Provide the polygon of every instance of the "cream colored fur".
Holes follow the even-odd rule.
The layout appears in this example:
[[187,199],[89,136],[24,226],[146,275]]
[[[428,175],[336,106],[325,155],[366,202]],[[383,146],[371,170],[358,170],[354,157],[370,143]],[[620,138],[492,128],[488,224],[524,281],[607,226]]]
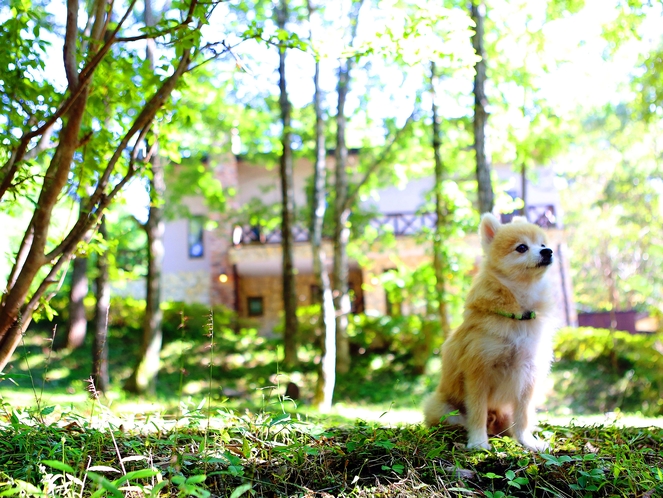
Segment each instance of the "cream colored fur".
[[[546,449],[547,445],[533,436],[534,412],[533,398],[541,379],[547,375],[552,357],[551,341],[553,325],[552,304],[546,272],[552,260],[547,245],[545,233],[537,226],[516,218],[512,223],[503,225],[490,213],[482,216],[479,232],[484,253],[482,266],[474,281],[467,297],[463,324],[445,341],[442,350],[442,372],[440,382],[435,392],[424,404],[425,423],[430,426],[441,423],[463,425],[468,431],[468,448],[490,448],[487,435],[507,433],[529,449],[539,451]],[[496,312],[519,315],[529,311],[536,312],[536,318],[529,320],[518,320],[500,315]],[[452,411],[458,411],[459,415],[447,416]]]

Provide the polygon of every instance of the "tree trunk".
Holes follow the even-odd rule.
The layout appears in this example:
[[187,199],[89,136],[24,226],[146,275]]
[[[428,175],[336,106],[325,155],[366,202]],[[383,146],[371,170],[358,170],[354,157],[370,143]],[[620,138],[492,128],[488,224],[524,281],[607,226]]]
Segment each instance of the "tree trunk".
[[163,239],[164,225],[161,204],[165,190],[164,173],[160,157],[155,154],[152,163],[152,178],[150,182],[150,203],[149,216],[144,228],[147,235],[148,255],[148,269],[146,279],[146,306],[143,324],[142,344],[137,365],[132,374],[126,381],[124,386],[125,390],[135,393],[154,392],[156,385],[156,379],[160,365],[160,353],[162,345],[162,312],[160,308],[160,298],[163,254],[164,254]]
[[[108,354],[108,317],[110,305],[110,290],[109,279],[108,248],[106,247],[104,251],[98,254],[97,261],[97,276],[95,282],[95,295],[96,299],[94,323],[94,337],[92,354],[93,358],[92,375],[95,387],[98,392],[107,392],[109,385]],[[104,241],[108,241],[105,220],[103,217],[99,226],[99,234],[103,237]]]
[[[154,144],[150,149],[152,155],[151,166],[152,174],[150,178],[150,204],[148,218],[144,226],[147,236],[148,252],[148,269],[146,279],[146,306],[143,324],[143,333],[141,350],[137,365],[131,376],[127,380],[124,387],[127,391],[135,393],[154,392],[156,385],[156,379],[160,365],[160,354],[162,343],[162,318],[163,314],[160,308],[161,296],[161,281],[164,249],[163,244],[164,223],[162,206],[164,201],[165,187],[165,174],[162,159],[159,155],[157,137],[153,136]],[[155,22],[152,10],[151,0],[145,0],[145,26],[153,26]],[[153,70],[155,66],[155,45],[153,40],[148,40],[147,49],[147,57]]]
[[69,323],[65,343],[61,346],[71,349],[75,349],[83,345],[85,339],[87,328],[86,310],[85,309],[84,300],[87,295],[89,288],[87,274],[87,258],[81,257],[75,257],[73,264],[72,279],[71,288],[69,296],[70,300],[69,305]]
[[491,177],[491,170],[485,149],[485,132],[488,115],[486,109],[488,102],[485,94],[486,66],[484,44],[484,27],[485,5],[484,0],[473,0],[470,7],[471,17],[475,24],[475,33],[472,37],[474,49],[480,59],[475,66],[476,71],[473,91],[475,100],[474,115],[474,146],[476,158],[476,174],[478,190],[478,201],[480,213],[491,212],[493,208],[494,198]]
[[[282,44],[279,48],[279,78],[281,119],[283,128],[282,135],[282,153],[280,159],[280,171],[282,202],[282,221],[281,225],[282,239],[282,267],[284,318],[284,365],[291,367],[297,364],[297,340],[298,322],[296,314],[297,306],[297,299],[294,266],[292,225],[293,227],[294,208],[293,158],[291,144],[291,108],[287,93],[285,68],[286,48]],[[277,13],[277,26],[284,31],[288,15],[287,0],[281,0]]]
[[351,310],[348,286],[348,265],[347,246],[350,231],[348,224],[350,211],[347,205],[348,189],[347,165],[348,153],[345,138],[346,129],[345,104],[349,88],[350,70],[350,63],[346,61],[341,61],[339,69],[338,92],[338,107],[336,119],[337,127],[337,136],[335,156],[335,195],[334,226],[333,283],[334,307],[336,311],[336,370],[340,373],[345,373],[349,370],[351,362],[347,332],[348,316]]
[[[345,105],[349,89],[350,75],[354,59],[348,58],[339,62],[339,76],[337,88],[338,102],[336,121],[337,127],[337,136],[335,156],[335,197],[334,222],[333,287],[334,305],[336,312],[336,372],[343,373],[348,372],[351,364],[349,341],[347,334],[348,315],[351,311],[351,305],[348,286],[348,263],[347,246],[350,234],[349,224],[350,208],[350,199],[347,170],[348,152],[346,142],[346,126]],[[359,14],[364,0],[356,0],[352,4],[349,20],[351,29],[349,46],[352,47],[357,34]]]
[[437,78],[436,65],[432,61],[431,66],[432,123],[433,139],[432,141],[435,167],[435,196],[436,218],[433,249],[434,253],[433,261],[436,280],[436,290],[438,305],[438,312],[443,338],[447,338],[449,334],[449,322],[448,318],[444,277],[446,268],[445,245],[445,233],[448,221],[446,202],[443,189],[445,177],[444,165],[441,155],[441,135],[436,90]]
[[[323,97],[319,82],[320,78],[320,64],[316,60],[314,80],[315,93],[314,98],[314,108],[316,117],[315,134],[315,160],[312,205],[311,241],[313,260],[313,269],[317,284],[321,291],[321,307],[320,322],[323,327],[323,338],[321,360],[319,368],[314,399],[314,403],[321,412],[327,412],[331,409],[335,384],[336,366],[336,331],[335,312],[330,279],[325,266],[325,255],[322,249],[322,235],[323,223],[326,210],[326,153],[324,121],[322,110],[322,101]],[[309,0],[308,9],[310,22],[313,9]]]
[[2,371],[20,341],[21,335],[31,319],[31,312],[25,314],[22,310],[30,292],[32,284],[41,268],[48,262],[45,256],[45,249],[53,210],[68,179],[71,163],[79,141],[79,134],[86,106],[89,91],[86,87],[65,115],[65,122],[59,136],[59,143],[45,175],[40,195],[31,222],[32,231],[26,232],[25,240],[30,240],[29,249],[26,245],[27,256],[24,261],[16,261],[12,274],[16,276],[14,284],[4,295],[0,312],[0,371]]

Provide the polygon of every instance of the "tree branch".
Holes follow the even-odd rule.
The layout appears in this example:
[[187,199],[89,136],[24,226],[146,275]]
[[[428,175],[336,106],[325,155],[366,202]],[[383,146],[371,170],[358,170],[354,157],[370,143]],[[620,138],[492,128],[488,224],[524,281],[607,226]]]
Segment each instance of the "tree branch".
[[[131,1],[125,13],[115,28],[108,37],[105,37],[105,41],[97,53],[96,52],[88,64],[80,71],[80,77],[83,78],[89,79],[98,65],[116,41],[117,34],[129,16],[133,9],[137,0],[131,0]],[[93,30],[93,36],[96,27]],[[103,5],[103,0],[100,1]]]
[[7,161],[0,170],[0,172],[5,172],[0,185],[0,201],[4,195],[11,186],[13,180],[18,170],[18,166],[23,159],[28,146],[29,140],[30,139],[22,138],[17,146],[12,153]]
[[168,78],[147,103],[119,144],[104,170],[98,182],[95,190],[83,208],[76,223],[62,242],[45,256],[46,261],[50,262],[67,252],[73,251],[80,235],[90,229],[97,221],[103,211],[126,183],[133,177],[136,171],[133,166],[135,159],[130,162],[130,167],[127,173],[108,195],[105,192],[109,179],[122,155],[135,135],[139,133],[138,141],[144,139],[155,116],[172,92],[179,79],[186,71],[191,59],[191,50],[186,48],[174,73]]
[[[31,247],[34,234],[34,228],[31,223],[27,228],[16,256],[15,264],[13,266],[7,282],[7,289],[12,289],[16,282],[16,279],[24,264]],[[2,303],[4,304],[4,299],[7,293],[3,293]]]
[[403,126],[398,130],[391,140],[383,149],[380,154],[367,169],[364,175],[356,185],[352,192],[349,193],[345,200],[344,209],[348,209],[356,199],[362,186],[365,184],[378,167],[384,163],[388,157],[394,145],[403,134],[406,129],[414,120],[416,113],[416,103],[415,107]]
[[[81,71],[78,76],[78,85],[74,88],[69,88],[70,92],[70,96],[65,99],[53,115],[49,118],[38,128],[23,135],[18,145],[5,164],[0,168],[0,172],[6,171],[4,176],[0,185],[0,201],[11,186],[13,179],[17,172],[19,164],[23,160],[30,141],[34,138],[42,134],[67,112],[80,96],[94,73],[94,71],[103,58],[110,49],[117,33],[130,14],[137,0],[132,0],[123,17],[118,24],[116,28],[101,48]],[[100,5],[105,5],[104,0],[99,0]]]
[[63,54],[65,71],[70,90],[75,90],[78,86],[77,56],[76,43],[78,29],[77,25],[78,17],[78,0],[67,0],[66,30],[63,50]]
[[35,158],[42,152],[48,149],[51,149],[57,146],[57,144],[50,141],[52,135],[54,130],[54,126],[52,125],[44,131],[38,142],[36,146],[26,152],[24,156],[24,160],[31,160]]
[[[243,42],[241,42],[231,47],[228,46],[225,41],[205,45],[207,46],[201,48],[200,51],[211,50],[214,55],[187,69],[187,72],[191,72],[210,62],[215,60],[229,52],[235,60],[237,67],[249,74],[253,74],[253,72],[245,66],[234,52],[231,50]],[[217,45],[224,46],[224,50],[220,52],[216,52],[213,48]]]

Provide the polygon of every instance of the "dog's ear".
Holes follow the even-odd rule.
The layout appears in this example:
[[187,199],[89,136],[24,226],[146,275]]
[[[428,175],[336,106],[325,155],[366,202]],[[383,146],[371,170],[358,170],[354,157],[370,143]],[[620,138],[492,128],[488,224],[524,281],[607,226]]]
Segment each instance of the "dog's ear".
[[494,238],[501,225],[500,221],[496,217],[490,213],[484,213],[481,218],[479,233],[482,245],[485,249],[488,247]]
[[528,223],[528,221],[526,217],[522,216],[514,216],[511,221],[511,223]]

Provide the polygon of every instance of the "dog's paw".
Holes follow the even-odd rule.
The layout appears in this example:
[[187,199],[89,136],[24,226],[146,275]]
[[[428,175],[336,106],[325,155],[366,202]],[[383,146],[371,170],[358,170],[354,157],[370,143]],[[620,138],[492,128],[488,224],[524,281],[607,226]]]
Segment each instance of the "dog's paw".
[[525,448],[531,451],[538,452],[545,452],[550,449],[550,445],[546,441],[538,439],[530,433],[526,433],[517,439]]
[[493,447],[489,444],[487,440],[469,440],[466,446],[467,449],[482,449],[489,450]]

